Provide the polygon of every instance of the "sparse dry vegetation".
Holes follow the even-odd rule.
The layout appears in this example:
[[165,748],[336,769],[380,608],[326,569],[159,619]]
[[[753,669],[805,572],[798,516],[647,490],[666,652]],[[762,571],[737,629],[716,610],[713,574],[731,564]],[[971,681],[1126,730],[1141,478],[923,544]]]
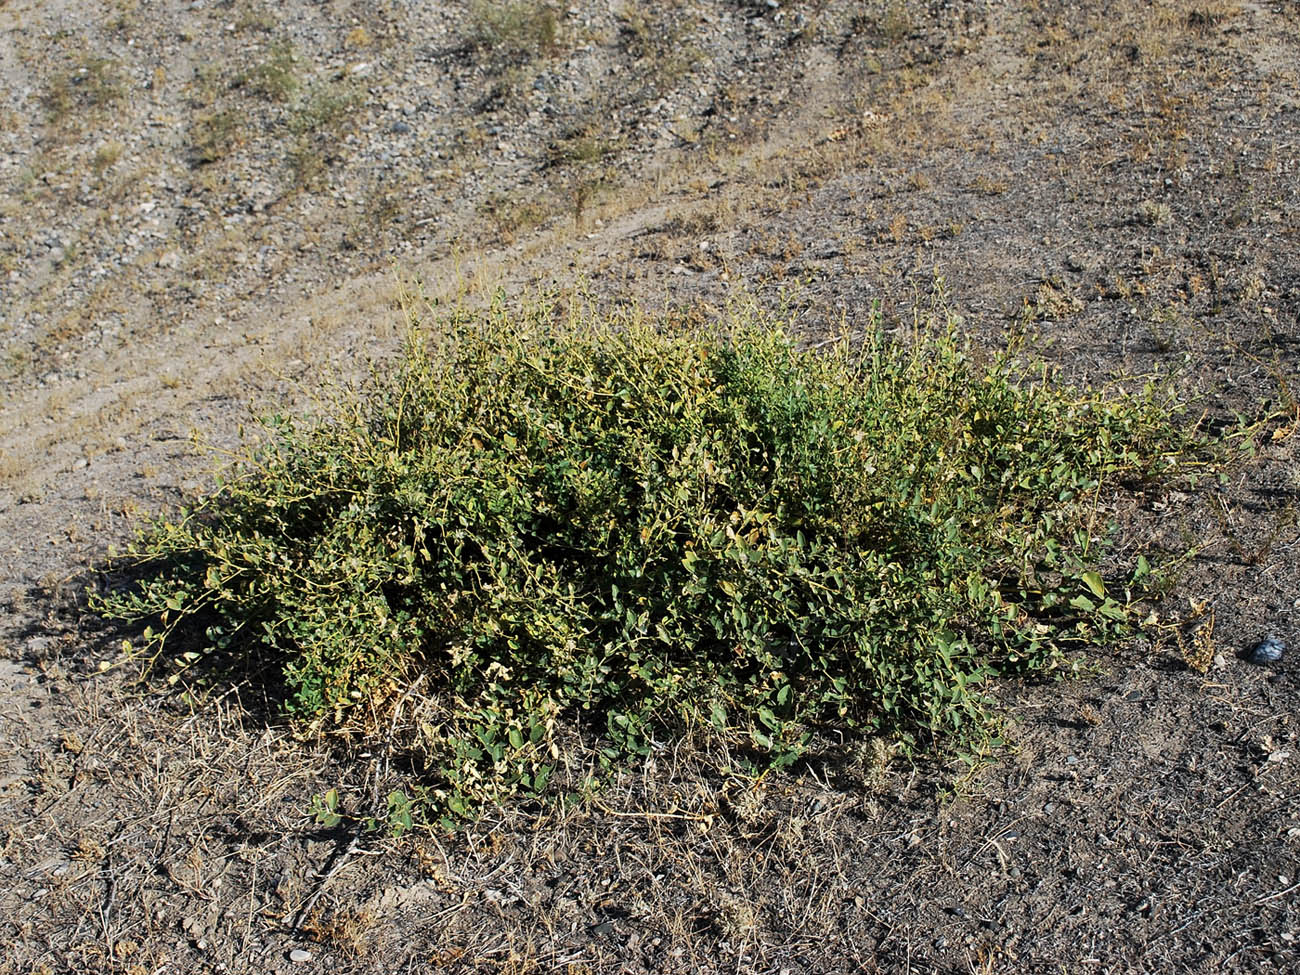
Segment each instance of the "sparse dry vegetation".
[[471,0],[468,12],[468,43],[486,50],[497,64],[503,64],[519,58],[531,59],[554,54],[557,49],[558,26],[556,13],[542,0]]

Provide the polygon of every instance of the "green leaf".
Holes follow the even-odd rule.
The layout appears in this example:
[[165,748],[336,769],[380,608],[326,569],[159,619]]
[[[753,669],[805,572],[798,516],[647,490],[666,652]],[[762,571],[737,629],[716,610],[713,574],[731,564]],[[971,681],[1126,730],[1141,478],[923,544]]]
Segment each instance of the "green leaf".
[[395,837],[399,837],[413,827],[412,806],[411,801],[402,790],[395,790],[388,796],[389,814],[389,826]]
[[548,765],[539,765],[533,776],[532,788],[534,792],[542,792],[545,788],[549,780],[552,773],[552,766]]
[[1129,617],[1127,610],[1120,604],[1110,598],[1106,598],[1098,608],[1098,612],[1105,617],[1119,622],[1126,621]]
[[326,828],[333,828],[341,822],[343,817],[338,811],[338,790],[331,788],[323,796],[317,795],[313,797],[310,810],[316,823]]
[[727,726],[727,717],[725,709],[717,702],[715,701],[710,703],[710,723],[718,731],[725,731]]
[[1094,595],[1100,598],[1105,598],[1105,588],[1103,580],[1100,574],[1094,571],[1087,571],[1082,574],[1081,578]]

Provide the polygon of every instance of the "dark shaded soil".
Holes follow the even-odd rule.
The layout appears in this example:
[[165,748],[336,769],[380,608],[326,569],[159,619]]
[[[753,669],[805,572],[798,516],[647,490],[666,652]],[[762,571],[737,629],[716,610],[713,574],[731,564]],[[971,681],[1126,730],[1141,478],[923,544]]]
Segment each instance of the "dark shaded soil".
[[[128,513],[173,502],[200,468],[183,435],[192,423],[230,439],[247,389],[228,385],[140,403],[142,435],[76,469],[33,467],[0,494],[0,537],[6,540],[0,700],[0,971],[222,971],[1285,972],[1300,969],[1300,758],[1297,654],[1261,668],[1239,654],[1266,635],[1300,642],[1297,404],[1300,328],[1299,12],[1293,3],[1038,4],[965,4],[959,45],[951,12],[918,13],[897,36],[862,31],[793,58],[807,74],[795,102],[774,103],[741,152],[688,159],[683,180],[578,234],[560,227],[521,252],[471,254],[511,286],[584,277],[598,296],[692,307],[705,316],[739,284],[766,302],[788,301],[809,335],[865,325],[875,305],[902,329],[939,301],[988,346],[1020,334],[1070,382],[1139,382],[1158,369],[1210,424],[1249,423],[1254,451],[1242,451],[1227,480],[1159,497],[1114,497],[1102,513],[1122,526],[1122,548],[1152,550],[1177,568],[1145,639],[1087,655],[1059,682],[1003,687],[1009,746],[973,770],[910,763],[874,742],[758,782],[733,776],[706,743],[683,741],[566,812],[503,811],[458,834],[387,838],[312,822],[311,797],[338,786],[346,812],[365,816],[402,778],[377,757],[342,758],[277,724],[250,684],[190,696],[138,688],[119,670],[97,673],[119,640],[82,609],[82,570],[125,534]],[[350,324],[313,331],[327,361],[390,345],[392,335]],[[340,322],[351,308],[392,316],[358,284],[332,306]],[[176,343],[178,361],[216,376],[196,349]],[[262,397],[288,396],[288,386],[260,374]],[[763,82],[779,87],[782,63],[764,64]]]

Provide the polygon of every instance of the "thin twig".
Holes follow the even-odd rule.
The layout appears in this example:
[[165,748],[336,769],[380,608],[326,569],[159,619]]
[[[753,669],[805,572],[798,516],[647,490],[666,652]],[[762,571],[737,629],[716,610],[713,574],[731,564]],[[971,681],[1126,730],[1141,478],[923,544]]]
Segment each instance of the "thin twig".
[[1300,881],[1286,888],[1255,900],[1252,906],[1258,906],[1285,896],[1295,891],[1300,888]]
[[361,833],[358,829],[349,844],[336,858],[326,873],[322,876],[313,893],[297,912],[291,925],[291,929],[296,932],[300,929],[303,922],[322,895],[329,881],[339,872],[360,845],[361,839]]
[[711,823],[717,818],[716,814],[701,814],[666,812],[638,811],[627,812],[614,810],[596,801],[594,805],[607,815],[619,818],[655,820],[666,820],[677,819],[691,821]]
[[110,857],[105,868],[108,873],[107,890],[105,900],[100,910],[101,929],[106,948],[111,957],[115,940],[110,931],[109,921],[114,908],[117,891],[117,879],[112,870],[112,862]]
[[[360,847],[366,821],[363,817],[358,822],[352,838],[347,847],[337,855],[325,874],[321,878],[312,894],[297,911],[290,928],[296,932],[320,898],[331,879],[338,874],[351,857]],[[379,812],[380,773],[372,762],[371,771],[372,782],[371,793],[371,806],[372,816],[377,819]]]

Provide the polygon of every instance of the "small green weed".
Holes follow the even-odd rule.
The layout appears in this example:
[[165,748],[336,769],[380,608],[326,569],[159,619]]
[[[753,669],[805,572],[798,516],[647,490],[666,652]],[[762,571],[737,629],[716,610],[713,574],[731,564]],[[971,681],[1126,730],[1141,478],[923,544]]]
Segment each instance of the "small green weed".
[[848,28],[852,35],[862,35],[881,45],[896,45],[907,39],[915,27],[908,5],[900,0],[877,0],[869,4],[864,4],[855,9],[849,19]]
[[231,108],[206,114],[197,118],[190,128],[191,160],[194,165],[204,165],[222,160],[239,145],[244,135],[241,114]]
[[496,57],[508,60],[524,57],[530,59],[553,54],[557,48],[558,23],[554,12],[544,3],[532,0],[470,0],[467,43],[493,53]]
[[479,211],[490,220],[503,241],[508,244],[513,243],[521,235],[543,224],[551,215],[545,204],[532,195],[495,192],[489,194],[479,206]]
[[317,824],[326,828],[333,828],[339,825],[344,819],[344,813],[340,811],[339,794],[337,788],[331,788],[325,794],[313,796],[309,811]]
[[648,91],[663,93],[675,87],[701,58],[698,46],[691,41],[681,18],[672,7],[658,4],[645,4],[630,0],[616,10],[620,28],[619,45],[641,65],[635,76],[647,83]]
[[[389,734],[401,723],[428,773],[418,801],[390,797],[389,822],[404,830],[417,805],[457,816],[514,793],[542,793],[559,764],[584,765],[583,746],[608,765],[631,760],[690,723],[710,726],[761,767],[790,765],[820,732],[844,731],[952,753],[997,745],[985,684],[997,675],[1053,668],[1071,648],[1116,634],[1127,624],[1126,577],[1104,578],[1109,530],[1098,518],[1106,495],[1122,484],[1170,478],[1190,469],[1200,444],[1178,430],[1179,404],[1153,386],[1132,396],[1063,387],[1008,356],[982,362],[942,320],[898,344],[882,333],[802,349],[779,319],[744,306],[709,330],[543,303],[516,309],[500,299],[480,316],[461,311],[412,329],[404,358],[360,390],[341,392],[327,416],[309,424],[271,416],[266,435],[199,505],[151,523],[125,557],[136,579],[96,603],[107,616],[149,624],[138,653],[239,666],[256,659],[285,682],[288,711],[321,730]],[[315,812],[327,822],[339,811],[326,797]]]
[[337,151],[339,134],[356,118],[364,103],[364,93],[350,83],[314,85],[294,106],[287,116],[286,125],[295,138],[285,157],[296,187],[307,189],[317,189],[328,172],[332,151]]
[[119,62],[108,58],[84,58],[70,70],[55,75],[47,86],[43,99],[50,121],[57,124],[66,120],[77,110],[102,108],[118,102],[126,95],[126,85]]
[[279,102],[288,102],[300,84],[295,67],[295,58],[292,46],[288,41],[279,41],[272,45],[262,60],[236,78],[235,85],[267,99]]
[[382,815],[358,817],[349,814],[343,809],[338,788],[331,788],[324,793],[312,797],[308,811],[318,825],[328,829],[334,828],[350,820],[357,823],[369,832],[386,831],[397,838],[414,827],[415,817],[419,812],[421,799],[419,793],[414,798],[399,790],[390,791]]
[[96,174],[101,175],[115,165],[120,159],[124,151],[124,145],[121,141],[111,140],[98,146],[91,160],[91,167]]
[[549,155],[551,163],[558,165],[581,164],[597,164],[615,151],[615,147],[597,133],[585,128],[558,139],[550,148]]
[[315,189],[320,185],[328,167],[324,153],[314,140],[307,136],[299,136],[286,154],[286,161],[292,174],[294,185],[304,189]]
[[243,10],[235,23],[236,29],[242,32],[247,31],[256,31],[268,33],[274,30],[278,25],[277,19],[270,11],[259,5],[256,5],[248,9]]
[[364,93],[355,86],[345,84],[323,84],[310,90],[302,101],[294,107],[287,120],[290,131],[297,136],[313,135],[337,132],[354,117],[364,104]]

